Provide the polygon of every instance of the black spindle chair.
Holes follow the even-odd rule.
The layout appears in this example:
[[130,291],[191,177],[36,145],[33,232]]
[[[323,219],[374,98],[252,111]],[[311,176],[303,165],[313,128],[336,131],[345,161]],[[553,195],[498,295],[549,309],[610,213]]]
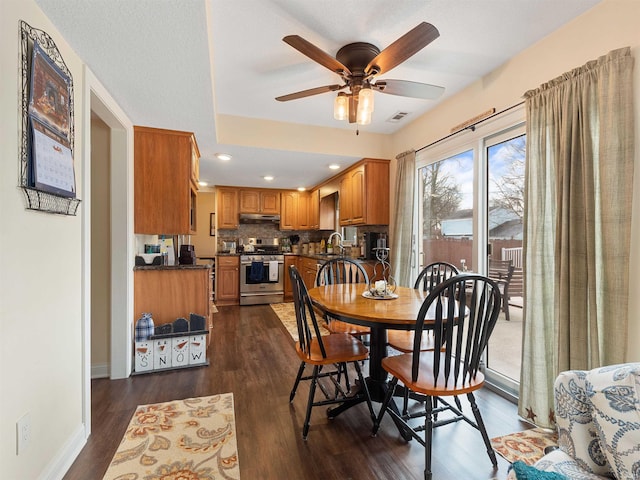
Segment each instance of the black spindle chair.
[[[342,403],[346,400],[348,391],[344,390],[340,382],[341,375],[346,374],[346,365],[351,362],[354,366],[361,386],[373,421],[375,417],[367,385],[362,374],[360,362],[368,358],[368,350],[360,340],[347,333],[339,333],[328,335],[323,337],[306,287],[296,267],[292,265],[289,270],[292,286],[299,340],[296,344],[296,350],[301,362],[290,396],[290,403],[294,399],[300,380],[311,380],[309,395],[302,434],[304,441],[308,437],[312,407]],[[318,381],[322,378],[327,378],[331,381],[333,388],[332,394]],[[308,376],[303,376],[306,364],[313,365],[313,373]],[[315,400],[316,387],[319,387],[324,395],[324,400]],[[323,371],[324,366],[328,369]]]
[[[497,460],[473,393],[484,385],[484,376],[480,369],[480,362],[496,323],[501,307],[501,294],[498,284],[489,278],[476,274],[460,274],[442,282],[433,289],[423,303],[417,317],[413,352],[384,358],[381,366],[393,377],[373,430],[375,436],[386,411],[401,423],[414,438],[425,447],[425,479],[431,479],[431,447],[433,439],[433,428],[462,420],[480,431],[492,464],[497,469]],[[389,404],[399,380],[410,390],[425,396],[424,409],[424,424],[416,425],[411,417],[397,413]],[[467,396],[474,419],[464,414],[462,409],[442,399],[463,395]],[[433,331],[434,349],[426,352],[420,351],[421,337],[426,324]],[[439,405],[436,410],[433,405],[436,397]],[[419,433],[424,431],[424,439]],[[440,418],[434,418],[440,412]]]

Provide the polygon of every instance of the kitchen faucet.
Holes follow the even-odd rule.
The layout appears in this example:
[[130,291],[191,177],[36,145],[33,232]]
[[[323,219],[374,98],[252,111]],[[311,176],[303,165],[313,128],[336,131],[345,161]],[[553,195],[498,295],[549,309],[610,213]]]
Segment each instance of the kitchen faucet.
[[339,238],[339,242],[338,246],[340,251],[338,252],[342,255],[344,251],[343,242],[343,238],[342,236],[338,231],[334,232],[330,235],[327,243],[333,245],[332,240],[333,237],[336,236]]

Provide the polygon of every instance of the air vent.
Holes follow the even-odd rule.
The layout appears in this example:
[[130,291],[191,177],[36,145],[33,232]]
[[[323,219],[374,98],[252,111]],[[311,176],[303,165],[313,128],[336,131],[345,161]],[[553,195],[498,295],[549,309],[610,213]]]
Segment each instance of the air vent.
[[409,114],[409,112],[398,111],[387,120],[388,122],[392,122],[393,123],[401,121],[403,118]]

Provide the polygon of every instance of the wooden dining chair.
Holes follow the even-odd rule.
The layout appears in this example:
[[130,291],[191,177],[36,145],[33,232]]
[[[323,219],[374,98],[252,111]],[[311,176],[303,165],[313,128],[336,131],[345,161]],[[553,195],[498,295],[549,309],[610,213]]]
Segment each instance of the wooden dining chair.
[[[414,289],[420,289],[426,292],[432,291],[437,285],[459,273],[458,269],[452,264],[445,262],[434,262],[424,267],[418,276],[414,284]],[[387,335],[387,345],[397,351],[404,353],[411,353],[414,348],[415,330],[388,330]],[[428,331],[422,334],[420,346],[420,351],[426,351],[433,350],[434,346],[434,342],[433,335]],[[410,393],[408,389],[405,389],[403,395],[403,407],[402,412],[406,415],[408,410]],[[455,398],[456,404],[459,405],[459,399]],[[414,395],[414,399],[420,399]],[[433,403],[437,403],[436,399]]]
[[[452,264],[445,262],[434,262],[424,267],[417,277],[414,285],[414,289],[421,289],[425,292],[430,292],[436,286],[459,273],[458,269]],[[414,330],[389,330],[387,334],[388,338],[387,344],[394,349],[403,353],[408,353],[413,351],[414,345]],[[433,341],[431,335],[425,334],[422,337],[422,342],[420,349],[424,351],[433,349]]]
[[[369,280],[367,273],[360,263],[348,258],[336,258],[325,262],[319,269],[316,275],[315,286],[339,284],[363,283],[368,284]],[[346,323],[326,315],[327,329],[332,333],[348,333],[359,338],[370,334],[370,328],[363,326]]]
[[[389,387],[373,429],[373,435],[377,433],[384,416],[387,412],[405,427],[412,437],[425,447],[425,479],[431,479],[431,449],[434,428],[462,420],[480,431],[492,464],[497,469],[497,460],[473,393],[484,385],[484,376],[480,369],[480,362],[498,318],[502,299],[498,284],[489,278],[476,274],[459,274],[437,285],[424,301],[417,316],[416,329],[413,352],[384,358],[381,365],[392,377]],[[424,409],[424,424],[415,425],[416,414],[406,415],[395,412],[390,402],[399,380],[412,391],[425,396]],[[426,322],[430,323],[434,338],[434,349],[423,353],[419,347]],[[466,395],[473,413],[473,419],[464,414],[462,409],[443,398]],[[436,397],[439,405],[436,411],[433,406]],[[424,438],[418,433],[424,431]]]
[[[302,278],[296,267],[292,264],[289,271],[293,292],[297,326],[299,339],[296,343],[296,350],[301,362],[290,397],[292,403],[301,380],[311,380],[309,395],[302,434],[304,441],[308,437],[312,407],[343,403],[347,399],[348,389],[342,388],[341,379],[346,373],[346,365],[350,363],[354,365],[373,422],[375,417],[368,388],[362,373],[360,362],[368,358],[368,350],[364,344],[354,336],[347,333],[339,333],[328,335],[323,337],[306,287]],[[327,389],[319,380],[326,377],[331,383],[332,393]],[[316,387],[320,388],[324,396],[322,400],[315,401]],[[305,365],[313,365],[312,375],[304,376]]]

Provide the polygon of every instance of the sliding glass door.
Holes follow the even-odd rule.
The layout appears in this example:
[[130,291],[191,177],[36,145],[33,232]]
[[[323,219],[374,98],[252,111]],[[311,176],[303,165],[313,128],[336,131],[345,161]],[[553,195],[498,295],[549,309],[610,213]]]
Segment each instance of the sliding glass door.
[[417,154],[417,199],[418,209],[417,222],[419,258],[417,271],[432,262],[445,261],[454,265],[461,271],[468,270],[497,278],[505,291],[505,302],[484,359],[485,373],[489,382],[515,396],[519,385],[522,336],[523,271],[522,260],[524,171],[526,140],[524,133],[523,113],[521,109],[489,122],[473,131],[458,134],[451,139]]

